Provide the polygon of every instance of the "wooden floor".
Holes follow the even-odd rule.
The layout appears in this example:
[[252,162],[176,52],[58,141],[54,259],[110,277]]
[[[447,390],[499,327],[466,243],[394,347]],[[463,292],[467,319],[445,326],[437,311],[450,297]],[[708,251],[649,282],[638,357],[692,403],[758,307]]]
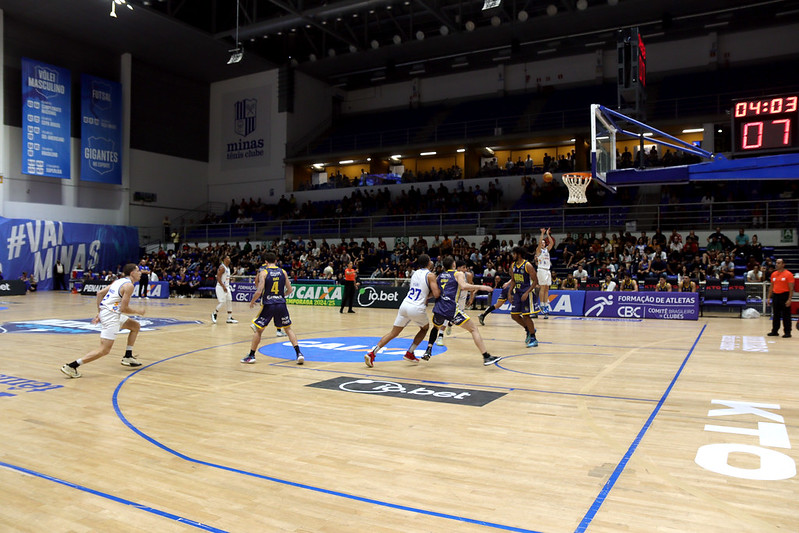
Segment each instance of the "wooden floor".
[[[491,353],[508,357],[497,366],[485,367],[467,332],[459,330],[446,339],[447,351],[417,365],[381,356],[372,370],[363,364],[363,339],[323,341],[335,337],[379,337],[393,324],[394,310],[361,310],[352,315],[321,307],[291,307],[294,328],[301,340],[312,340],[305,366],[259,353],[255,366],[238,362],[248,351],[252,313],[243,303],[233,307],[240,324],[209,323],[215,299],[148,300],[146,318],[178,319],[177,323],[142,332],[134,350],[145,366],[138,370],[119,365],[125,343],[122,335],[109,356],[81,368],[82,379],[66,379],[58,368],[98,345],[98,334],[69,334],[93,315],[93,298],[69,294],[40,293],[0,300],[0,423],[0,531],[192,531],[415,532],[420,531],[667,532],[799,531],[799,480],[794,473],[799,443],[799,340],[765,337],[769,321],[720,317],[691,322],[548,319],[537,321],[540,347],[528,349],[508,315],[491,315],[481,330]],[[382,390],[406,390],[393,395],[307,386],[341,377],[353,388],[385,385]],[[480,390],[503,394],[481,407],[458,404],[447,391],[472,399]],[[262,344],[268,352],[285,348],[270,327]],[[424,401],[449,396],[450,403]]]

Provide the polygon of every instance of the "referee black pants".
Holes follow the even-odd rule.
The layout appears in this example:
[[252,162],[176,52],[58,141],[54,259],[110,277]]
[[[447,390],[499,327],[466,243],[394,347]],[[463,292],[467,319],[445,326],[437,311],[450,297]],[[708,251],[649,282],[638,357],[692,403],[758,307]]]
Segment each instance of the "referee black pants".
[[140,278],[139,285],[139,297],[142,298],[147,296],[148,292],[149,278],[149,274],[142,274]]
[[780,325],[780,321],[782,321],[784,332],[784,334],[790,334],[791,330],[791,308],[786,306],[790,292],[786,292],[782,293],[772,293],[772,332],[778,333]]
[[353,309],[354,300],[355,294],[355,283],[353,282],[345,281],[343,298],[341,307],[339,312],[343,312],[344,308],[348,306],[350,311],[354,310]]

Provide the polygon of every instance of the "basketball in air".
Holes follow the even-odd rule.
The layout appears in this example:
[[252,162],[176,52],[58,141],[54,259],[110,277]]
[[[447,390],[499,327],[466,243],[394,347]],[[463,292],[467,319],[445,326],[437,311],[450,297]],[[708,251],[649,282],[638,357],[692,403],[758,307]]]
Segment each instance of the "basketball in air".
[[548,172],[545,172],[543,175],[543,180],[545,183],[549,183],[552,182],[553,178],[553,177],[552,173]]

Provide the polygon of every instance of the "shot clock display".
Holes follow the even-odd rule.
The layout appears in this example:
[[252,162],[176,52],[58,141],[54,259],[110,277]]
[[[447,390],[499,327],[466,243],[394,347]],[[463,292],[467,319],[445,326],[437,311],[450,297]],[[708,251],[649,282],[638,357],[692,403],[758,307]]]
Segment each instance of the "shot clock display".
[[799,94],[790,94],[743,100],[737,100],[733,102],[732,124],[733,138],[733,152],[737,154],[767,152],[795,151],[799,149],[799,137],[796,130],[799,119]]

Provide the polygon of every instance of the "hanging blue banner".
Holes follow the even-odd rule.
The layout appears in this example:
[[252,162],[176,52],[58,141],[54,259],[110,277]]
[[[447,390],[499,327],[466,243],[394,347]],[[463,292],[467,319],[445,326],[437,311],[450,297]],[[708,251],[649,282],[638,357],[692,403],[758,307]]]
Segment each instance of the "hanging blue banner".
[[80,270],[98,273],[104,270],[118,271],[123,264],[138,261],[138,231],[135,227],[70,223],[43,220],[9,219],[0,217],[0,261],[3,267],[3,274],[6,279],[19,279],[23,272],[34,276],[38,283],[39,290],[51,289],[53,285],[53,272],[56,261],[60,260],[66,272]]
[[113,184],[122,184],[121,158],[122,136],[122,89],[121,84],[92,76],[81,74],[81,180]]
[[71,88],[71,78],[69,70],[22,57],[22,147],[21,172],[26,174],[70,179]]

